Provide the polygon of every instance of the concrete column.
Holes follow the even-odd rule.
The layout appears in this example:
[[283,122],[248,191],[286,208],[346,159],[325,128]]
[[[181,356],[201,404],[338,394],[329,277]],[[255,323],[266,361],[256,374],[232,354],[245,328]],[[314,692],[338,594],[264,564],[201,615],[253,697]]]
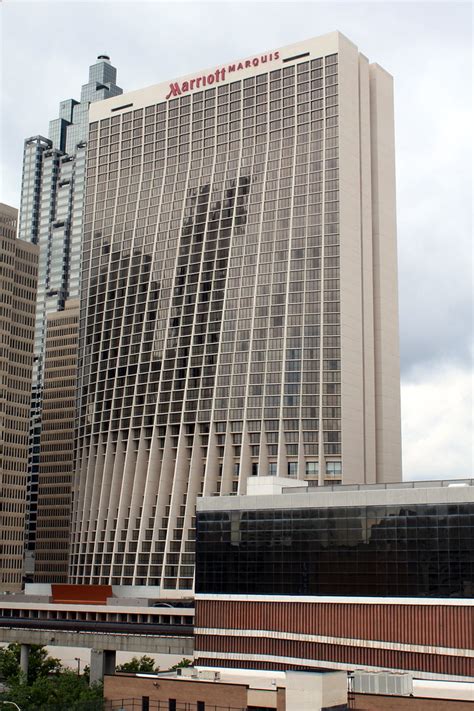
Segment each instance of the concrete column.
[[104,675],[112,675],[115,673],[116,657],[116,652],[113,650],[101,650],[91,649],[90,666],[90,686],[98,682],[102,682]]
[[29,660],[30,646],[27,644],[21,644],[20,649],[20,668],[22,673],[27,677],[28,673]]
[[320,711],[331,708],[347,708],[347,672],[330,671],[324,672],[302,672],[286,671],[286,711]]

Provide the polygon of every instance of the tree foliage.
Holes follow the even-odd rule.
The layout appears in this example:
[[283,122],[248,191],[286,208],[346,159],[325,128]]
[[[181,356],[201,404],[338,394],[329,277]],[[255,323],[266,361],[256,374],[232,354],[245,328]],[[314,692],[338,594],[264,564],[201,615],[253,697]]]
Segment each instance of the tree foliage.
[[28,678],[20,670],[20,644],[10,644],[7,648],[0,650],[0,675],[4,680],[8,690],[0,694],[0,706],[6,709],[11,707],[1,704],[2,701],[11,701],[18,705],[21,711],[101,711],[103,707],[102,685],[96,685],[89,687],[88,676],[79,674],[63,667],[58,659],[49,657],[44,647],[36,645],[30,645]]
[[193,661],[187,658],[183,658],[180,662],[174,665],[170,668],[170,672],[180,668],[189,667],[193,666]]
[[22,683],[21,676],[11,683],[8,690],[0,695],[0,707],[2,700],[12,701],[18,705],[22,711],[100,711],[103,707],[103,700],[102,685],[96,685],[89,687],[87,680],[83,677],[70,670],[64,669],[53,677],[40,676],[31,684]]
[[139,657],[133,657],[132,660],[116,667],[116,671],[130,673],[157,673],[159,670],[159,666],[155,665],[154,659],[146,655]]
[[[34,683],[38,678],[59,673],[63,668],[59,659],[48,656],[46,649],[40,645],[30,645],[30,651],[28,665],[28,676],[27,680],[29,684]],[[4,679],[8,684],[18,678],[20,674],[20,655],[21,645],[18,643],[12,643],[5,648],[0,650],[0,678]]]

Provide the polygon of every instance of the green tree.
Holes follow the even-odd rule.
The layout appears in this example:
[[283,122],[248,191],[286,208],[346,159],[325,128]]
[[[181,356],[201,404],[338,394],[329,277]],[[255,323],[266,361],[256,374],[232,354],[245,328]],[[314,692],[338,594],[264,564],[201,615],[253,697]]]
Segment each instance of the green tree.
[[7,701],[12,701],[18,705],[22,711],[101,711],[103,707],[103,698],[102,685],[98,684],[90,687],[84,676],[79,676],[71,670],[64,669],[52,677],[38,676],[34,682],[30,684],[22,683],[21,675],[9,683],[9,689],[0,695],[0,709],[2,700]]
[[135,673],[157,673],[159,670],[159,666],[155,665],[155,661],[150,656],[145,655],[141,657],[133,657],[132,660],[116,667],[116,671],[120,672]]
[[187,658],[183,658],[180,662],[174,665],[170,668],[170,672],[180,668],[188,667],[193,666],[193,661]]
[[[63,668],[59,659],[48,656],[46,649],[40,645],[30,645],[30,651],[28,665],[28,675],[27,680],[28,684],[32,684],[39,678],[46,677],[53,674],[58,674]],[[4,679],[8,684],[16,679],[20,679],[20,655],[21,645],[18,643],[12,643],[5,648],[0,650],[0,678]]]

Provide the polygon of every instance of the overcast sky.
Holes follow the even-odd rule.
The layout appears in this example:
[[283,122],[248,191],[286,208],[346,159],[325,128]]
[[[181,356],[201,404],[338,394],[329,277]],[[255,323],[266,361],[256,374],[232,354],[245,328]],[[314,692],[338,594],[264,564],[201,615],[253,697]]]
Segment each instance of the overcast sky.
[[473,451],[472,414],[473,383],[472,159],[472,4],[449,2],[349,2],[171,2],[93,2],[4,0],[2,4],[1,159],[0,201],[19,207],[23,138],[39,134],[47,135],[49,120],[57,116],[59,101],[79,97],[81,85],[87,81],[88,67],[100,53],[108,53],[118,70],[118,84],[128,91],[339,29],[372,61],[379,63],[394,76],[396,133],[402,400],[404,479],[472,477]]

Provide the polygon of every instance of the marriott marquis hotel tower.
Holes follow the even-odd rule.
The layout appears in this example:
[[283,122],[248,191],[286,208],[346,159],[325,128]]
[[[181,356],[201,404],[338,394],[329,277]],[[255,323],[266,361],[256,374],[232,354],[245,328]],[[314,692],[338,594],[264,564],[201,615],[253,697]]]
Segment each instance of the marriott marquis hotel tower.
[[72,532],[72,582],[148,585],[186,592],[193,588],[196,496],[246,492],[247,477],[267,475],[311,479],[313,484],[392,482],[401,478],[393,105],[392,79],[380,66],[371,64],[342,34],[333,33],[90,105],[82,274],[79,370],[79,424]]

